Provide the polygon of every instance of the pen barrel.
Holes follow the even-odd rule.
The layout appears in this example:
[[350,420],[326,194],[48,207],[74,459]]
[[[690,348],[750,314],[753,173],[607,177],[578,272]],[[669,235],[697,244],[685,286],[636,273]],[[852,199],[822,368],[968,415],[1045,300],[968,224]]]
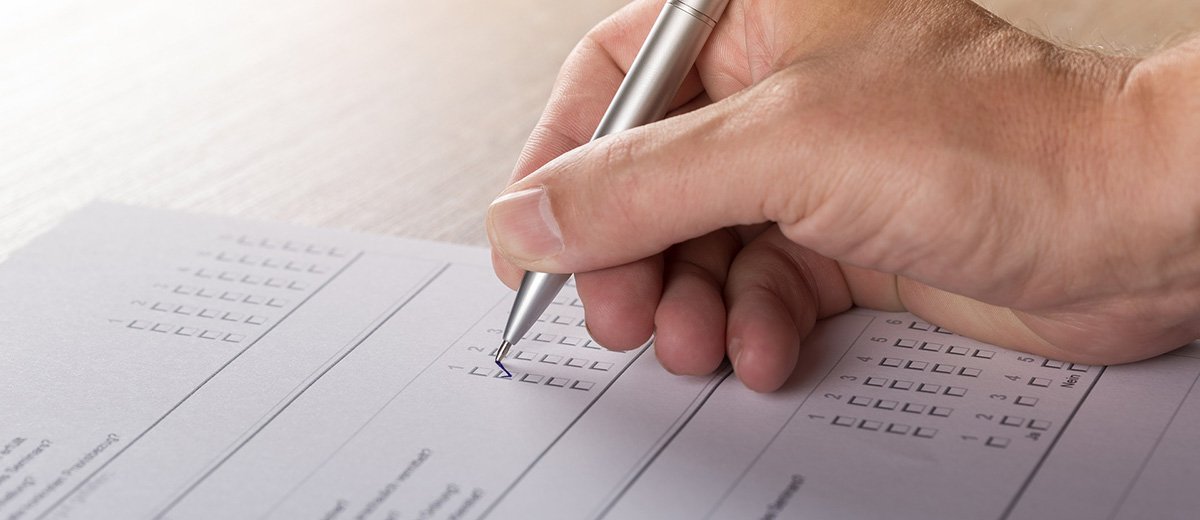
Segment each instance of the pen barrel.
[[504,332],[503,339],[511,344],[516,345],[525,335],[546,309],[553,301],[563,286],[572,275],[563,274],[532,272],[526,272],[524,276],[506,325]]
[[657,121],[665,116],[683,81],[693,66],[716,22],[725,7],[726,0],[669,0],[664,6],[595,132],[593,139]]

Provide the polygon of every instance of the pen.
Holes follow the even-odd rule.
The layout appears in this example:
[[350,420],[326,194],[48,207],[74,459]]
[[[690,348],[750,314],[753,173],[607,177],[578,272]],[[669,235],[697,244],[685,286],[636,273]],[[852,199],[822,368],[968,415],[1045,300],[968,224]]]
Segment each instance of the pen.
[[[727,4],[727,0],[668,0],[664,6],[593,135],[592,140],[658,120],[665,115],[683,80],[689,72]],[[495,363],[511,378],[511,374],[501,363],[510,350],[528,331],[554,299],[571,274],[527,272],[524,276],[505,328],[502,342],[495,356]]]

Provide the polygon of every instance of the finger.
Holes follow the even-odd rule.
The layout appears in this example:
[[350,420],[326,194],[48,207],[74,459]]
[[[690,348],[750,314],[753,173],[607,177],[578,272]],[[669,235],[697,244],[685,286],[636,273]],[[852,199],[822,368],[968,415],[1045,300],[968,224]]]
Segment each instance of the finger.
[[588,330],[593,340],[608,349],[621,351],[635,348],[647,342],[654,331],[654,314],[662,292],[662,257],[658,255],[620,266],[576,275],[576,285],[585,310],[585,318]]
[[797,148],[785,123],[771,98],[779,92],[763,83],[746,93],[673,118],[601,139],[557,158],[532,175],[514,184],[489,207],[488,235],[501,254],[523,268],[553,272],[577,272],[621,264],[661,252],[669,246],[724,227],[797,218],[779,209],[795,205],[803,215],[805,198],[820,199],[824,176],[796,174],[791,154]]
[[729,308],[727,332],[729,356],[733,363],[735,372],[745,385],[755,391],[767,392],[779,389],[794,371],[801,341],[810,333],[817,319],[844,311],[851,306],[850,293],[835,262],[789,241],[777,228],[772,228],[750,243],[738,254],[731,267],[725,293]]
[[673,247],[667,254],[663,293],[654,318],[656,355],[665,369],[676,374],[699,375],[710,373],[717,369],[725,356],[726,309],[722,293],[730,263],[742,243],[730,230],[720,230]]

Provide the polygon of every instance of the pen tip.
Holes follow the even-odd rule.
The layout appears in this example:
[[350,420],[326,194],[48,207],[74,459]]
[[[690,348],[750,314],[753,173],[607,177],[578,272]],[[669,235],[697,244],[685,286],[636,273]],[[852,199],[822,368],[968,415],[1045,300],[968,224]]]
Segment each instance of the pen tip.
[[503,371],[505,375],[504,377],[507,378],[512,378],[512,373],[508,371],[506,367],[499,361],[496,361],[495,364]]
[[507,341],[503,341],[496,353],[495,360],[495,364],[505,373],[507,378],[511,378],[512,374],[506,369],[502,363],[502,361],[511,349],[513,345]]

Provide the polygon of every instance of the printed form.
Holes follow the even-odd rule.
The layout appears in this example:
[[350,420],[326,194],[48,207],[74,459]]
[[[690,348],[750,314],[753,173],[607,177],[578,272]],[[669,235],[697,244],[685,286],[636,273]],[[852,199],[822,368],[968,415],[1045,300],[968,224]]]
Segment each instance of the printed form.
[[610,353],[589,339],[580,302],[569,286],[510,357],[512,379],[501,378],[492,360],[513,294],[494,278],[485,249],[99,204],[83,210],[0,265],[0,519],[276,518],[280,519],[673,518],[1080,518],[1193,518],[1200,507],[1200,451],[1194,442],[1200,430],[1200,349],[1193,345],[1143,363],[1109,368],[1064,363],[981,344],[906,315],[856,310],[822,322],[803,348],[801,365],[782,391],[765,396],[746,390],[727,369],[706,377],[674,377],[659,367],[651,347]]

